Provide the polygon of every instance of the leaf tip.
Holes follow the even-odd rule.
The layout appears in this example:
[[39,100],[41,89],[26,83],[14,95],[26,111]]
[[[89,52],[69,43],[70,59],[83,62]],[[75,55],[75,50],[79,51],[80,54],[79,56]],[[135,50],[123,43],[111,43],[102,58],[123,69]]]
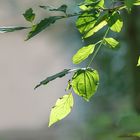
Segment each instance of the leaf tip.
[[42,85],[40,84],[39,84],[35,86],[34,90],[35,90]]

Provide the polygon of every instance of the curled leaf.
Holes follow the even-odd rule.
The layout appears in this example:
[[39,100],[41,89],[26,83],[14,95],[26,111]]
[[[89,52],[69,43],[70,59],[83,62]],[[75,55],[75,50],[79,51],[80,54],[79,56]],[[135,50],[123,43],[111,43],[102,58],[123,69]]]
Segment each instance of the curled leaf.
[[20,27],[10,26],[8,27],[0,27],[0,33],[4,33],[17,31],[27,29],[30,27]]
[[58,8],[54,9],[50,9],[50,11],[60,11],[66,13],[67,7],[67,5],[63,4],[65,5],[62,5]]
[[49,82],[54,80],[59,77],[60,78],[64,76],[69,73],[70,69],[64,69],[64,70],[56,74],[46,78],[46,79],[40,82],[35,88],[35,89],[41,86],[41,85],[45,85],[49,83]]
[[40,8],[47,9],[50,11],[60,11],[66,13],[66,11],[68,7],[68,6],[64,4],[62,5],[58,8],[52,8],[49,6],[39,6]]

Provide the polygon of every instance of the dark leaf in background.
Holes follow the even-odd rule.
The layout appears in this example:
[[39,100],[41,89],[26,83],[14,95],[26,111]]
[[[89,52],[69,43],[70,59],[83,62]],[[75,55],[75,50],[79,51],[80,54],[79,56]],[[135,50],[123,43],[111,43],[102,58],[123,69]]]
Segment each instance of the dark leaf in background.
[[45,29],[52,24],[55,23],[56,20],[63,18],[63,16],[51,16],[53,17],[46,18],[40,21],[41,22],[37,24],[32,26],[32,30],[30,31],[26,40],[28,40],[36,35]]
[[15,27],[9,26],[11,27],[0,27],[0,33],[14,32],[15,31],[26,29],[31,28],[29,27]]
[[66,13],[67,7],[67,5],[63,4],[65,5],[62,5],[58,8],[52,8],[49,6],[39,6],[40,8],[47,9],[50,11],[60,11]]
[[35,18],[35,14],[33,13],[33,9],[31,8],[27,10],[26,10],[24,14],[23,15],[26,20],[30,22],[33,22]]
[[64,69],[64,70],[56,74],[46,78],[46,79],[40,82],[40,84],[38,84],[35,88],[35,89],[42,85],[46,85],[51,81],[55,80],[56,78],[60,78],[64,76],[69,73],[70,69]]

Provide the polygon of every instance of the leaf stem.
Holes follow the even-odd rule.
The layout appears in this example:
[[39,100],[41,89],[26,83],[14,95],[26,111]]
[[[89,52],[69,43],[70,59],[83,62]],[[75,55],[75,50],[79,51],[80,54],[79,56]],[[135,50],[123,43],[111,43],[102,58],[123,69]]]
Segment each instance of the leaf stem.
[[[86,67],[87,69],[89,67],[98,53],[104,42],[104,40],[109,32],[109,29],[111,28],[108,28],[105,33],[105,35],[104,35],[102,40],[100,42],[99,40],[100,43],[98,47],[94,53],[90,61]],[[98,44],[98,41],[97,43],[95,44]]]

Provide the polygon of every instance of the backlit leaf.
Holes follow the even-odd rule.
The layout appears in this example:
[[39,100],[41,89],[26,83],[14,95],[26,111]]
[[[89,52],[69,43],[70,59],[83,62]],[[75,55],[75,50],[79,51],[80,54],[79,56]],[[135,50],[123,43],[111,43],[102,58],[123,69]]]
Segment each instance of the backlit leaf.
[[99,0],[95,1],[91,0],[85,0],[85,2],[79,5],[81,6],[79,6],[80,8],[81,9],[85,11],[86,9],[86,11],[89,10],[93,9],[102,8],[104,7],[104,0]]
[[72,87],[75,93],[82,97],[87,101],[89,101],[90,98],[94,95],[97,90],[99,82],[99,76],[97,71],[89,68],[84,70],[83,69],[79,70],[76,72],[75,73],[72,79]]
[[105,43],[103,44],[108,45],[109,45],[109,47],[114,49],[115,48],[118,46],[119,42],[113,38],[104,38]]
[[35,88],[35,89],[42,85],[46,85],[51,81],[55,80],[56,78],[60,78],[65,76],[65,75],[69,73],[70,69],[64,69],[64,70],[56,74],[46,78],[46,79],[40,82]]
[[78,29],[80,32],[81,33],[83,34],[88,31],[92,28],[93,28],[98,18],[99,14],[100,13],[96,13],[96,10],[94,15],[92,14],[90,14],[87,12],[84,13],[79,16],[76,22],[76,25]]
[[137,66],[140,66],[140,55],[138,61]]
[[100,0],[97,6],[103,8],[104,8],[104,0]]
[[121,17],[119,13],[118,12],[114,12],[110,17],[108,21],[108,24],[111,30],[115,32],[120,32],[123,26],[123,22]]
[[67,94],[69,95],[64,95],[64,96],[58,99],[54,107],[52,108],[49,121],[49,127],[53,124],[63,119],[64,118],[70,113],[74,103],[73,98],[73,97],[72,93]]
[[140,138],[140,132],[134,132],[136,133],[131,133],[122,135],[119,137],[125,137],[128,138],[126,137],[130,138],[128,137]]
[[27,40],[33,37],[45,29],[52,24],[55,23],[56,20],[63,18],[63,16],[53,16],[51,17],[43,19],[40,23],[39,23],[35,25],[34,24],[31,31],[30,31],[26,40]]
[[103,16],[98,17],[98,20],[97,18],[96,22],[92,28],[91,28],[84,34],[84,38],[87,38],[93,35],[100,30],[105,26],[107,25],[108,15],[109,14],[104,13],[106,14],[101,15]]
[[92,45],[90,45],[83,47],[80,49],[78,51],[73,57],[72,59],[74,64],[78,64],[85,60],[89,55],[93,53],[95,46],[93,43]]
[[49,6],[38,6],[41,8],[45,9],[49,9],[49,11],[60,11],[66,13],[67,7],[68,6],[64,4],[62,5],[58,8],[52,8]]
[[134,5],[138,5],[136,6],[140,5],[140,0],[135,0]]
[[90,30],[89,29],[89,33],[88,31],[84,36],[84,38],[87,38],[93,35],[100,30],[105,26],[107,25],[107,22],[108,21],[104,20],[102,21],[97,25]]
[[27,10],[26,11],[23,15],[26,20],[30,22],[34,22],[33,21],[35,18],[35,14],[33,13],[33,9],[31,8]]

